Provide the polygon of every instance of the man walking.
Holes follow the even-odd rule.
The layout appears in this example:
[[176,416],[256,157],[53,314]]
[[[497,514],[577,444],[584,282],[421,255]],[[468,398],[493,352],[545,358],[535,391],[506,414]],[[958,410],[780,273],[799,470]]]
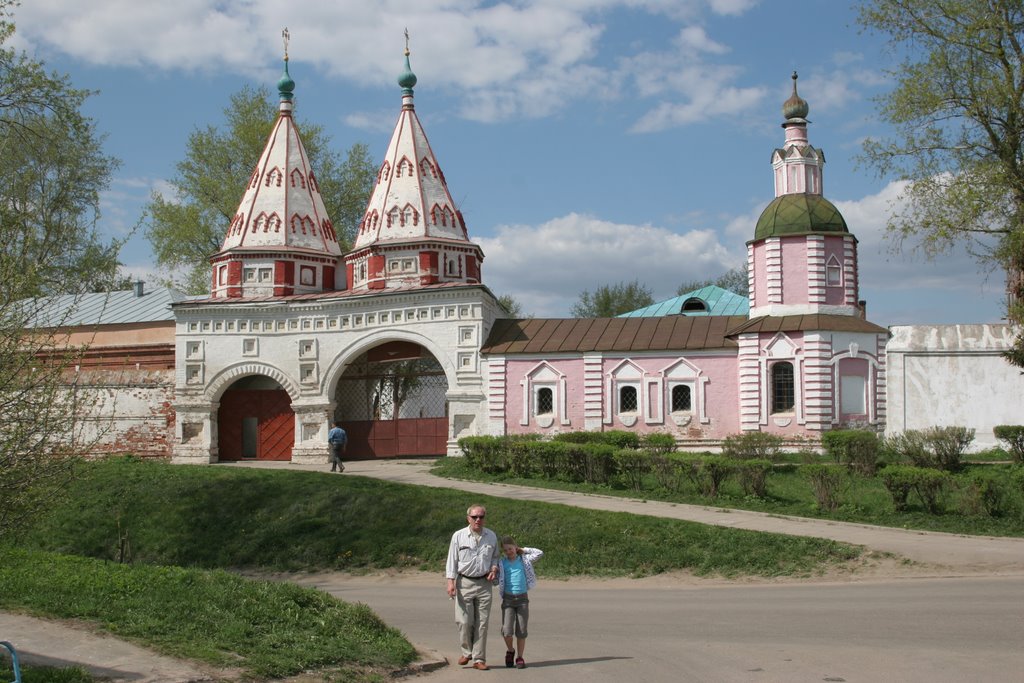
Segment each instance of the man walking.
[[498,573],[499,550],[497,538],[494,532],[484,527],[486,508],[481,505],[472,505],[467,511],[467,527],[458,530],[452,535],[446,566],[447,595],[456,601],[456,621],[460,635],[461,655],[457,663],[462,667],[472,661],[472,668],[485,671],[489,669],[486,663],[486,641],[490,609],[492,600],[492,584]]
[[331,463],[331,471],[343,472],[345,468],[342,459],[347,449],[347,434],[341,426],[340,421],[334,421],[334,427],[328,431],[328,441],[331,451],[330,461]]

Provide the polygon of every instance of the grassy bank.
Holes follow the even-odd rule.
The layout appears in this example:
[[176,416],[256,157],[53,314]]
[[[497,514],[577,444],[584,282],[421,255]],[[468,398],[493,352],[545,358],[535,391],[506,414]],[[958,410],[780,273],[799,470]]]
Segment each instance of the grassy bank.
[[[113,563],[89,558],[7,548],[0,550],[0,609],[95,623],[110,633],[144,645],[166,655],[200,661],[221,668],[239,669],[246,677],[277,678],[310,669],[333,670],[347,680],[364,680],[374,672],[394,670],[413,660],[416,652],[399,631],[387,626],[365,605],[350,605],[318,591],[288,584],[243,579],[228,572]],[[59,676],[72,675],[74,671],[42,671],[36,675]]]
[[312,669],[332,672],[336,680],[370,681],[410,660],[414,653],[401,634],[386,627],[366,606],[352,606],[325,594],[287,584],[248,580],[228,571],[336,570],[365,571],[408,568],[442,573],[450,534],[465,523],[465,507],[476,501],[487,505],[489,527],[546,550],[544,576],[642,576],[677,570],[724,577],[812,575],[859,556],[859,549],[835,542],[704,526],[687,522],[472,495],[462,492],[314,472],[172,465],[128,459],[81,463],[66,494],[12,546],[0,549],[0,608],[45,616],[85,620],[111,632],[170,655],[241,669],[247,677],[274,678]]
[[464,524],[467,504],[481,499],[489,508],[488,525],[500,534],[511,533],[532,546],[554,549],[545,560],[545,575],[641,576],[676,570],[689,570],[699,575],[762,576],[811,574],[857,555],[857,550],[834,542],[711,527],[686,522],[572,508],[566,506],[483,497],[444,489],[402,485],[365,478],[292,471],[172,465],[128,460],[82,463],[63,502],[39,519],[20,544],[24,547],[109,560],[129,559],[137,563],[188,567],[269,570],[371,570],[406,568],[442,572],[451,531]]
[[[947,510],[940,514],[929,513],[913,497],[908,510],[897,511],[880,477],[847,476],[838,493],[840,504],[836,510],[824,511],[819,508],[809,483],[795,465],[778,467],[768,476],[766,494],[762,497],[746,495],[736,480],[727,480],[715,498],[704,497],[689,483],[676,491],[666,490],[651,473],[644,476],[642,490],[636,491],[619,478],[600,485],[546,478],[539,475],[525,478],[506,473],[486,473],[471,467],[466,458],[440,458],[431,472],[440,476],[476,481],[497,482],[598,494],[757,511],[774,514],[801,516],[894,527],[976,535],[1007,536],[1024,536],[1024,522],[1018,510],[1024,509],[1020,493],[1007,486],[1011,512],[1000,516],[977,514],[962,514],[956,511],[958,493],[954,491],[947,496]],[[967,471],[987,468],[1009,473],[1010,465],[968,465]]]

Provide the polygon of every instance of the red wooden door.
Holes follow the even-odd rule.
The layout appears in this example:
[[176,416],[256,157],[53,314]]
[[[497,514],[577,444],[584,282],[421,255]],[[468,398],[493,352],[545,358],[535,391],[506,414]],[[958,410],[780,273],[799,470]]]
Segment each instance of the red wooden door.
[[366,421],[349,421],[342,424],[349,437],[349,442],[346,458],[352,460],[393,457],[420,456],[430,455],[443,456],[447,454],[448,417]]
[[234,461],[246,459],[289,461],[291,457],[294,440],[294,414],[290,406],[290,398],[285,390],[227,390],[222,398],[218,414],[219,459],[223,461]]

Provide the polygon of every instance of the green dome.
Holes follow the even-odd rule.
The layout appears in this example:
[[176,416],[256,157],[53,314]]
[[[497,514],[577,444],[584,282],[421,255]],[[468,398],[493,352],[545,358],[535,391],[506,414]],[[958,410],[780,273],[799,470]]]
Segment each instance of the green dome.
[[405,68],[398,78],[398,83],[403,90],[411,92],[412,88],[417,84],[417,78],[411,69],[408,50],[405,51]]
[[279,80],[277,84],[281,100],[291,101],[293,97],[293,92],[295,87],[295,83],[288,72],[288,63],[286,58],[284,62],[284,73]]
[[782,195],[773,200],[763,211],[756,224],[754,240],[782,236],[824,232],[845,233],[849,232],[845,219],[834,205],[822,196],[812,194],[800,193]]

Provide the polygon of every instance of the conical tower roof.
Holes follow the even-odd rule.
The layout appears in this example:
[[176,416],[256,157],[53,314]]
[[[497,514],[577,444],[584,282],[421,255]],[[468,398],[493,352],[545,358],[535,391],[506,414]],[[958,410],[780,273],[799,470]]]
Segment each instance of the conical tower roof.
[[469,240],[463,220],[449,191],[444,177],[414,107],[412,91],[417,79],[410,69],[408,47],[405,54],[405,69],[397,80],[402,89],[402,107],[363,220],[355,240],[354,251],[375,243],[429,239]]
[[279,114],[245,190],[243,197],[227,231],[220,251],[211,258],[214,272],[211,293],[212,297],[247,297],[281,296],[334,290],[342,251],[292,115],[294,83],[288,71],[287,41],[283,73],[278,83],[280,99]]
[[284,74],[278,83],[280,98],[279,114],[223,242],[222,251],[242,248],[251,249],[299,250],[340,257],[341,250],[292,114],[294,83],[289,75],[286,56]]
[[408,45],[406,45],[404,70],[397,79],[402,91],[402,107],[352,250],[345,257],[348,288],[356,290],[387,289],[459,284],[480,284],[481,278],[482,249],[469,240],[463,217],[457,208],[413,104],[413,88],[418,80],[410,67]]

